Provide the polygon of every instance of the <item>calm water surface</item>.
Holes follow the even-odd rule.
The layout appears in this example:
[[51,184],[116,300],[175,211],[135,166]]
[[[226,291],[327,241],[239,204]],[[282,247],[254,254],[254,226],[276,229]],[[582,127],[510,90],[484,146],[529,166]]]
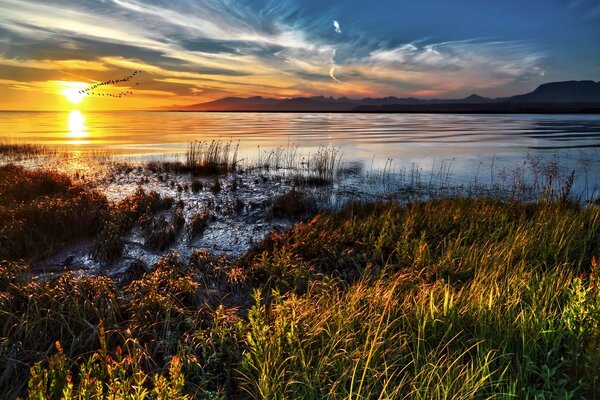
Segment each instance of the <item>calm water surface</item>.
[[[372,168],[381,167],[392,158],[395,169],[417,164],[425,170],[434,170],[445,163],[452,166],[453,174],[468,175],[492,165],[518,163],[528,155],[536,157],[558,157],[567,169],[586,169],[592,180],[599,182],[598,176],[600,155],[600,115],[466,115],[426,114],[338,114],[308,113],[206,113],[184,112],[88,112],[75,110],[67,112],[0,112],[0,135],[11,140],[67,147],[76,150],[107,150],[134,155],[182,153],[190,141],[215,139],[239,141],[241,157],[257,157],[258,150],[293,145],[307,152],[313,151],[320,146],[339,146],[345,160],[357,160]],[[581,166],[580,160],[586,160],[586,167]]]

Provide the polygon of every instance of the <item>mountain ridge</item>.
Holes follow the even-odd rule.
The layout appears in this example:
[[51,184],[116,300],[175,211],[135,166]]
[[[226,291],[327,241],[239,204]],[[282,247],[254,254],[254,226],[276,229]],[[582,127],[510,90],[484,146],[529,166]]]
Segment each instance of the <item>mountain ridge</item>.
[[586,80],[576,81],[550,82],[541,85],[531,92],[504,98],[489,98],[474,94],[461,99],[423,99],[412,97],[401,98],[393,96],[373,98],[352,99],[344,96],[339,98],[320,96],[301,97],[277,99],[259,96],[247,97],[228,97],[212,101],[183,106],[173,106],[166,109],[176,111],[220,111],[224,112],[237,111],[294,112],[424,112],[469,112],[470,108],[475,112],[520,112],[520,110],[549,110],[554,113],[562,108],[576,111],[580,109],[586,112],[600,110],[600,82]]

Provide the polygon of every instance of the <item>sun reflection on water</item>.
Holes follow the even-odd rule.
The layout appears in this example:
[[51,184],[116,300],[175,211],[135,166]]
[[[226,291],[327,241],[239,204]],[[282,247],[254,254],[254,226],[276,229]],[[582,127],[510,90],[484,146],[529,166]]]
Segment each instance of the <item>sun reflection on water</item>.
[[69,144],[85,144],[89,143],[89,140],[84,140],[90,136],[85,124],[85,116],[78,110],[73,110],[69,113],[68,120],[68,128],[67,137],[73,139],[66,142]]

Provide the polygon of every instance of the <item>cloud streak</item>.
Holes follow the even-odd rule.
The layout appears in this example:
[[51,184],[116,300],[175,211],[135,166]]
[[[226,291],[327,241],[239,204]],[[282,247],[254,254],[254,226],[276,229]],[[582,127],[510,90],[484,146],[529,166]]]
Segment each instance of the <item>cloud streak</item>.
[[164,97],[171,105],[173,94],[180,96],[182,103],[196,101],[202,96],[209,99],[225,95],[246,95],[289,96],[322,94],[335,95],[411,95],[427,91],[443,96],[474,88],[492,88],[528,79],[536,79],[544,73],[542,53],[529,44],[520,42],[471,40],[446,42],[415,41],[396,45],[385,36],[373,37],[346,21],[343,36],[340,20],[332,17],[337,10],[308,11],[303,3],[287,0],[242,3],[216,0],[172,1],[106,0],[94,3],[63,0],[41,2],[29,0],[3,0],[3,11],[0,15],[0,80],[0,90],[23,90],[28,87],[37,88],[40,84],[28,85],[26,80],[11,79],[13,74],[48,76],[48,81],[71,79],[105,80],[108,75],[131,70],[144,70],[148,77],[144,87],[148,95]]
[[540,66],[544,55],[534,51],[525,44],[517,42],[489,42],[474,40],[460,41],[426,44],[419,47],[415,44],[409,43],[390,49],[379,49],[370,53],[368,60],[371,64],[390,66],[410,71],[433,71],[437,72],[452,71],[484,71],[490,74],[507,79],[544,74]]

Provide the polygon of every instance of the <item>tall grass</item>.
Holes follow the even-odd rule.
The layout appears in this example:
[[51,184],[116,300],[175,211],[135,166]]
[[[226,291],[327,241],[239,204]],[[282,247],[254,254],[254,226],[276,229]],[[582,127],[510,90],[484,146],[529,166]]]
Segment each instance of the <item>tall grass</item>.
[[[598,290],[598,263],[593,257],[600,252],[600,212],[550,205],[524,205],[481,200],[444,200],[415,204],[402,209],[393,204],[349,209],[344,215],[322,216],[266,243],[267,251],[252,259],[256,278],[267,282],[268,305],[258,296],[249,316],[248,348],[243,363],[245,390],[254,398],[468,398],[481,397],[556,398],[596,397],[600,392],[598,370],[600,359],[600,322]],[[342,281],[332,286],[329,275]],[[310,270],[299,275],[301,265]]]
[[5,138],[0,138],[0,155],[3,156],[14,157],[18,156],[27,157],[31,157],[50,153],[49,152],[49,149],[42,145],[26,143],[21,143],[13,142]]
[[234,172],[238,169],[240,161],[238,157],[239,142],[236,143],[214,140],[210,142],[198,141],[190,142],[183,158],[179,157],[174,161],[156,160],[152,160],[146,163],[146,167],[153,172],[161,172],[190,173],[195,176],[208,176],[224,174]]
[[297,144],[290,144],[287,146],[280,146],[274,149],[262,150],[259,145],[258,150],[258,158],[255,166],[267,171],[274,170],[299,170],[302,166],[304,158]]
[[426,399],[515,398],[596,398],[600,394],[600,210],[564,202],[527,204],[486,199],[440,199],[404,205],[393,203],[351,206],[337,213],[322,214],[287,231],[272,235],[240,259],[232,260],[198,251],[187,262],[174,255],[164,257],[150,270],[124,284],[110,278],[67,275],[45,279],[32,279],[26,268],[14,263],[0,264],[0,390],[10,398],[28,392],[25,383],[29,380],[29,397],[45,398],[58,390],[82,397],[92,389],[101,397],[134,398],[134,388],[148,398],[176,398],[186,394],[200,398],[346,398],[351,399],[418,398]]
[[190,170],[207,169],[215,168],[222,171],[227,172],[235,169],[238,162],[237,155],[239,147],[239,142],[233,146],[231,142],[223,142],[214,140],[209,143],[196,141],[190,143],[187,151],[185,164]]

